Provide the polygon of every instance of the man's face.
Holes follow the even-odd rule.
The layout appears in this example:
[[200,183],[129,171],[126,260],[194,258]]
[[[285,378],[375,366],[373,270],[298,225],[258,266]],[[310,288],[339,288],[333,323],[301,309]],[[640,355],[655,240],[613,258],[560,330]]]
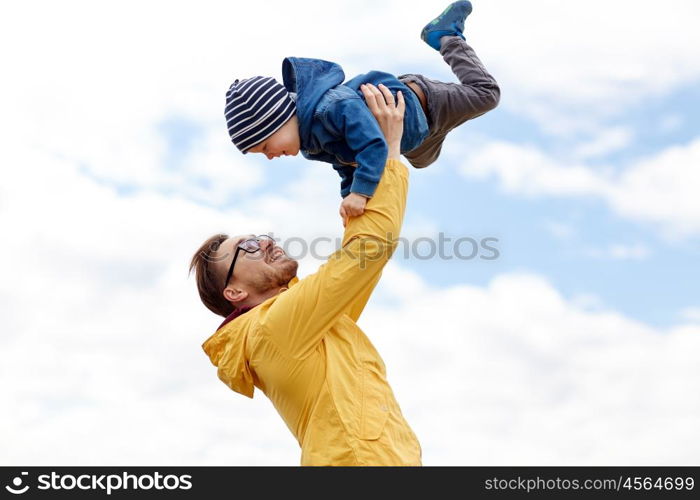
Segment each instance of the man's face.
[[267,139],[247,150],[246,153],[261,153],[266,155],[269,160],[280,156],[295,156],[299,153],[300,147],[300,141],[298,121],[295,113],[283,126]]
[[[265,238],[260,238],[260,250],[252,253],[239,250],[231,279],[228,285],[243,289],[247,292],[261,294],[275,288],[287,285],[290,280],[296,276],[298,265],[297,261],[288,257],[281,248],[272,241]],[[251,234],[232,237],[221,243],[217,252],[217,272],[224,280],[230,266],[238,245],[245,240],[256,236]]]

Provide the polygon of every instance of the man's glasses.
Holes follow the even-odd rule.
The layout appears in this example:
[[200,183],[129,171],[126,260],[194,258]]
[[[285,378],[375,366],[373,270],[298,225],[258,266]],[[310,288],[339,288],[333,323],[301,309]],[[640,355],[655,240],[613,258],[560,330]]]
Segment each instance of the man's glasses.
[[224,287],[228,285],[234,270],[234,266],[240,251],[243,251],[247,253],[255,253],[261,249],[260,241],[267,240],[274,243],[274,238],[268,235],[260,235],[256,237],[247,239],[238,244],[228,271]]

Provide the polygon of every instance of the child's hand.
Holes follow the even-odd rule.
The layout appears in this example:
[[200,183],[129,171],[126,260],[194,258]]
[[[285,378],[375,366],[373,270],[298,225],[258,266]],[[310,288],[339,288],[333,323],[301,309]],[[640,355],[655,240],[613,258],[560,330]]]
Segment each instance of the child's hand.
[[355,217],[363,214],[368,198],[362,195],[355,193],[351,193],[344,198],[340,206],[340,215],[343,220],[343,225],[345,226],[349,217]]

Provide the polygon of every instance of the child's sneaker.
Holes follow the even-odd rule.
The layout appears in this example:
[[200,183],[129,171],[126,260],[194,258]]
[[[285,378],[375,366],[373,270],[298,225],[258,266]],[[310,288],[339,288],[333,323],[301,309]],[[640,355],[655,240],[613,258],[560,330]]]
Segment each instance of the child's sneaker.
[[440,39],[444,36],[458,36],[464,40],[463,32],[465,19],[472,12],[472,6],[470,1],[466,0],[461,0],[451,4],[445,9],[443,13],[426,25],[421,32],[421,39],[436,50],[440,51]]

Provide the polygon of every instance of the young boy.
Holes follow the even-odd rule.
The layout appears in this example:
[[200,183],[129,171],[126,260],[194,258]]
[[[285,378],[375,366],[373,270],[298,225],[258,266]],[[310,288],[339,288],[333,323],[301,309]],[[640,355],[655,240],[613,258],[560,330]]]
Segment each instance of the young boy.
[[439,16],[425,26],[421,33],[421,39],[441,54],[461,83],[443,83],[418,74],[407,74],[397,77],[377,70],[360,75],[344,83],[345,76],[340,66],[334,63],[318,59],[288,57],[284,59],[282,70],[284,87],[273,78],[258,76],[243,80],[235,80],[226,94],[225,116],[232,141],[243,153],[263,153],[270,159],[282,156],[302,154],[305,158],[331,163],[341,178],[341,217],[362,215],[366,202],[371,198],[382,175],[387,155],[387,146],[376,120],[364,102],[361,85],[368,83],[387,87],[394,94],[401,91],[405,101],[404,132],[400,151],[415,168],[425,168],[438,158],[445,137],[455,127],[496,107],[500,97],[500,90],[495,80],[486,70],[464,37],[464,22],[472,9],[471,2],[462,0],[453,3]]

